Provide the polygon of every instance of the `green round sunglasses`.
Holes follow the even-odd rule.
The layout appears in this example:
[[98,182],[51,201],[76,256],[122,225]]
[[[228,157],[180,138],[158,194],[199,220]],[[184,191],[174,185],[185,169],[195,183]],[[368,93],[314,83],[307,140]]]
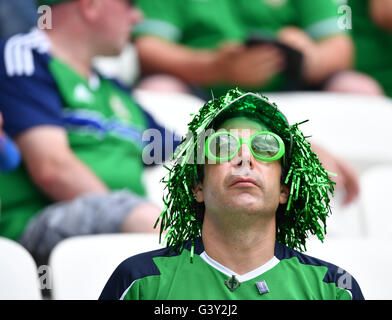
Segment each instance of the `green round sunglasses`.
[[[247,138],[241,138],[234,134],[227,131],[220,131],[222,132],[217,132],[207,138],[205,145],[205,153],[206,157],[214,161],[219,162],[229,161],[237,155],[242,144],[247,144],[253,156],[257,159],[262,161],[271,162],[280,159],[285,153],[285,146],[283,141],[277,134],[267,131],[258,132]],[[283,166],[285,160],[283,156]]]

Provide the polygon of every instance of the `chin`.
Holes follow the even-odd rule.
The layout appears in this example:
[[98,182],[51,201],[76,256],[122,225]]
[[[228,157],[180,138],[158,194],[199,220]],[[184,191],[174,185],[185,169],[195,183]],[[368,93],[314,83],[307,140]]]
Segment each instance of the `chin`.
[[100,55],[103,56],[116,56],[120,55],[126,46],[127,42],[123,40],[115,39],[110,39],[110,41],[106,41],[101,47],[102,51]]
[[273,212],[275,207],[272,207],[270,203],[266,203],[261,200],[260,196],[256,197],[252,195],[248,194],[240,194],[242,195],[235,196],[232,201],[228,204],[228,208],[233,211],[240,211],[244,213],[253,214],[260,214],[260,212]]
[[259,211],[263,210],[263,206],[260,203],[260,202],[255,199],[235,199],[238,201],[234,201],[232,202],[227,206],[232,210],[246,212],[252,213],[261,212]]
[[232,199],[237,202],[240,203],[255,203],[260,202],[260,200],[262,197],[263,196],[259,193],[251,192],[253,191],[247,192],[242,191],[232,195]]
[[105,52],[100,55],[102,56],[109,57],[113,57],[118,56],[122,53],[122,49],[110,48],[106,48]]

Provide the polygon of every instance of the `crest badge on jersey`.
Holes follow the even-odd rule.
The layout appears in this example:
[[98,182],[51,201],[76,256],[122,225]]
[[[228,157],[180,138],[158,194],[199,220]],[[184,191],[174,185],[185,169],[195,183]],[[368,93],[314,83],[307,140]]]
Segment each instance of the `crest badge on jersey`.
[[121,99],[121,98],[115,95],[113,95],[110,99],[110,106],[112,110],[116,115],[117,117],[121,119],[121,120],[130,121],[132,117],[131,113],[127,107]]
[[238,288],[241,284],[237,278],[236,279],[235,275],[231,275],[233,276],[225,280],[225,284],[228,288],[229,290],[233,292],[234,290]]
[[83,84],[79,84],[75,87],[74,92],[74,98],[78,101],[90,104],[93,102],[94,98],[94,97],[87,87]]

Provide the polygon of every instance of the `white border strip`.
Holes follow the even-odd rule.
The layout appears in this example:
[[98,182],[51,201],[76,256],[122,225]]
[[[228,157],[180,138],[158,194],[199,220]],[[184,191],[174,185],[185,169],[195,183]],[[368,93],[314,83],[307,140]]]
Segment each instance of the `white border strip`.
[[131,284],[123,293],[119,299],[120,300],[124,300],[125,295],[127,294],[133,285],[136,281],[135,279]]

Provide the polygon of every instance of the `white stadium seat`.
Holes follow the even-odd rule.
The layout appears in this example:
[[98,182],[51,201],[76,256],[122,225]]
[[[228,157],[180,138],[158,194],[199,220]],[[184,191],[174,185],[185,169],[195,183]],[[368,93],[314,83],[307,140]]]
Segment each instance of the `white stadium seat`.
[[280,93],[266,94],[284,113],[292,124],[309,119],[307,123],[300,126],[301,130],[307,135],[311,135],[313,140],[341,157],[350,161],[361,171],[375,165],[392,164],[392,150],[389,146],[392,139],[392,133],[390,129],[392,116],[392,99],[385,97],[378,97],[362,95],[330,93],[324,92],[296,92],[294,93]]
[[136,254],[156,249],[162,248],[157,234],[132,233],[133,234],[108,234],[85,236],[72,237],[62,241],[54,248],[49,260],[49,264],[52,275],[52,282],[53,286],[51,294],[51,298],[55,300],[97,300],[105,284],[115,269],[123,260]]
[[392,248],[389,242],[381,239],[366,237],[343,237],[335,238],[327,236],[323,244],[317,239],[313,238],[308,242],[306,254],[326,261],[334,264],[345,270],[355,278],[360,286],[365,299],[370,300],[392,300],[392,279],[389,274],[392,269]]
[[0,237],[0,250],[1,254],[0,265],[0,300],[41,300],[42,298],[39,281],[39,276],[36,264],[28,251],[18,243],[12,240],[6,238]]
[[361,188],[362,190],[359,202],[365,213],[366,218],[367,234],[371,237],[377,237],[389,241],[392,234],[392,202],[390,190],[391,190],[392,174],[392,164],[388,166],[376,166],[364,172],[361,176]]
[[175,131],[181,135],[185,135],[187,131],[187,126],[193,117],[192,115],[197,112],[204,105],[204,101],[196,97],[189,94],[177,93],[171,93],[155,92],[143,90],[134,90],[133,93],[134,97],[141,106],[151,113],[158,122]]
[[358,236],[376,238],[388,240],[392,234],[392,201],[389,200],[390,192],[390,181],[392,181],[392,165],[375,165],[368,169],[361,172],[359,177],[360,185],[360,193],[358,199],[348,206],[341,206],[339,199],[339,194],[337,199],[333,199],[332,204],[332,214],[327,220],[327,232],[330,237],[337,237]]

